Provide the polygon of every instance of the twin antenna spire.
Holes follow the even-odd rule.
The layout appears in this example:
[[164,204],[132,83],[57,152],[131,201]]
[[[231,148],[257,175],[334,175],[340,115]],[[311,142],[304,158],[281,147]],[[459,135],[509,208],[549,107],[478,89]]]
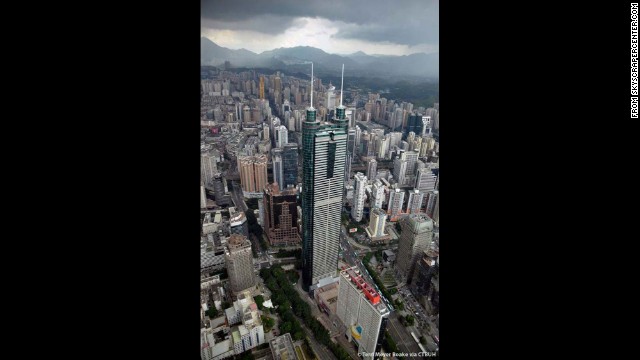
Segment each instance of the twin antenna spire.
[[342,64],[342,68],[341,83],[340,100],[340,104],[341,108],[343,104],[343,99],[342,101],[343,95],[343,84],[344,68],[344,64]]
[[311,102],[310,104],[310,108],[313,109],[313,90],[314,86],[313,79],[313,62],[311,62],[311,94],[310,98]]

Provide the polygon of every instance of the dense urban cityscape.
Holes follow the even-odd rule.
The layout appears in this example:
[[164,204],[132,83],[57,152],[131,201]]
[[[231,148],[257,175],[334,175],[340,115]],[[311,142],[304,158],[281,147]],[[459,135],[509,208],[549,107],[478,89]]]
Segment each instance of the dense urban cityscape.
[[382,0],[346,0],[332,3],[291,1],[201,1],[200,73],[201,171],[200,193],[201,221],[200,350],[202,360],[297,360],[439,358],[439,0],[408,0],[395,7]]
[[327,84],[313,75],[313,64],[309,64],[309,78],[301,78],[279,72],[268,74],[253,70],[233,70],[228,62],[224,67],[202,66],[201,149],[201,202],[202,224],[201,255],[201,330],[202,358],[308,359],[389,358],[395,353],[434,356],[438,350],[439,202],[438,184],[439,176],[439,103],[425,109],[344,84]]

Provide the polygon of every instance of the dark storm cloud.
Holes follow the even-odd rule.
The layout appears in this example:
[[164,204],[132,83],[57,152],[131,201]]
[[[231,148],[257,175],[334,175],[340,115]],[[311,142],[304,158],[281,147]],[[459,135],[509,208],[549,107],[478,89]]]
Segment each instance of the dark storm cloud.
[[273,35],[281,34],[291,27],[304,25],[304,20],[298,18],[281,16],[268,14],[235,21],[230,21],[218,19],[211,19],[201,18],[201,27],[211,29],[242,30],[246,30],[270,34]]
[[420,0],[403,0],[391,2],[384,0],[354,0],[350,1],[338,0],[313,1],[285,0],[264,1],[256,0],[203,0],[201,6],[202,26],[206,28],[240,30],[251,30],[273,34],[278,34],[295,25],[295,18],[306,17],[322,18],[343,22],[344,26],[338,24],[337,38],[366,40],[374,42],[385,41],[401,44],[414,45],[424,43],[438,44],[439,10],[438,1]]

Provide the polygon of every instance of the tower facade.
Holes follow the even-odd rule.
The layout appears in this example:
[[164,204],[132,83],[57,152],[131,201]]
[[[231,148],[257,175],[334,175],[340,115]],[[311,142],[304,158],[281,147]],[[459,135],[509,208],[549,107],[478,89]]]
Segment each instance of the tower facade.
[[265,188],[263,197],[265,213],[264,229],[270,241],[271,245],[292,245],[299,244],[301,239],[298,233],[297,226],[298,218],[297,213],[296,190],[292,188],[281,191],[275,184],[270,184]]
[[226,249],[225,256],[232,293],[236,294],[255,286],[255,278],[252,252],[251,247],[251,243],[245,236],[238,234],[232,234],[228,240],[228,248]]
[[364,207],[365,187],[367,182],[367,178],[363,173],[358,172],[354,177],[355,181],[354,186],[354,199],[351,214],[352,219],[357,222],[359,222],[362,220]]
[[297,186],[298,168],[298,148],[297,144],[293,143],[288,143],[283,146],[283,151],[282,155],[283,161],[283,189],[287,188],[289,185],[293,186]]
[[397,261],[396,272],[403,281],[411,281],[416,262],[420,259],[421,254],[430,247],[433,237],[433,221],[425,214],[411,214],[402,219],[400,222],[402,230],[399,241],[397,258],[404,261]]
[[374,180],[377,172],[377,161],[374,159],[370,159],[367,165],[367,173],[366,175],[369,180]]
[[347,328],[346,337],[357,345],[359,353],[368,354],[362,357],[366,359],[374,359],[374,353],[380,351],[380,340],[386,329],[387,319],[390,312],[375,289],[362,278],[357,267],[343,269],[340,273],[336,310],[337,316]]
[[424,193],[420,192],[421,191],[417,189],[413,189],[413,190],[409,192],[409,195],[407,208],[407,212],[411,214],[419,213],[420,211],[424,196]]
[[346,126],[332,125],[322,125],[316,119],[317,112],[313,107],[313,93],[311,93],[311,104],[306,113],[306,120],[303,124],[302,144],[303,168],[302,203],[303,239],[303,286],[306,290],[321,279],[336,275],[337,268],[341,223],[341,215],[343,200],[343,183],[345,166],[347,139]]

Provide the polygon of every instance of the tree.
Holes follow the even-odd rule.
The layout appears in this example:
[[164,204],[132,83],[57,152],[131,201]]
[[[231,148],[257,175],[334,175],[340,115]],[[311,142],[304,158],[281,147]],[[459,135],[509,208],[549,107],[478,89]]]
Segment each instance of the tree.
[[264,301],[264,297],[262,295],[258,295],[254,297],[254,301],[255,301],[257,305],[259,310],[263,310],[264,306],[263,305]]
[[398,234],[400,234],[402,230],[399,222],[396,222],[395,224],[395,228]]
[[427,340],[426,339],[422,334],[419,339],[422,344],[425,345],[427,344]]
[[204,313],[211,318],[213,318],[217,317],[219,312],[218,311],[215,307],[215,306],[210,308]]

